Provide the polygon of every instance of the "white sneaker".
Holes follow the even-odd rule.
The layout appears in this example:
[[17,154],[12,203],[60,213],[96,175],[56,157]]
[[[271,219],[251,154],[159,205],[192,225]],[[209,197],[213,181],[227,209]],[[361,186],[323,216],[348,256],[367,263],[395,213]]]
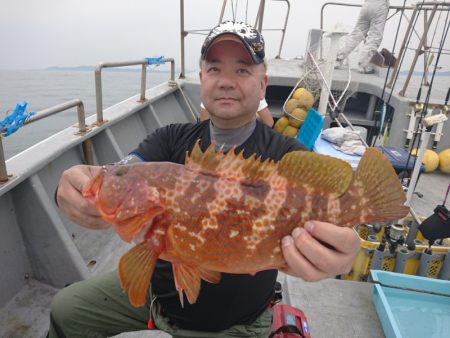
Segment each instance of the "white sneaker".
[[359,66],[358,71],[359,73],[364,74],[373,74],[375,71],[373,67],[371,66],[367,66],[365,67]]

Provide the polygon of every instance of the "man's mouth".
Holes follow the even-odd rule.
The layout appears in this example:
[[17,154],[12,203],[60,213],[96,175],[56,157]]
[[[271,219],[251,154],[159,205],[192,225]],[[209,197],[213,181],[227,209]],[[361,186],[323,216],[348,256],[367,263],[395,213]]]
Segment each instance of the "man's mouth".
[[219,97],[221,98],[217,98],[216,101],[224,103],[229,103],[238,101],[236,100],[238,99],[231,97]]

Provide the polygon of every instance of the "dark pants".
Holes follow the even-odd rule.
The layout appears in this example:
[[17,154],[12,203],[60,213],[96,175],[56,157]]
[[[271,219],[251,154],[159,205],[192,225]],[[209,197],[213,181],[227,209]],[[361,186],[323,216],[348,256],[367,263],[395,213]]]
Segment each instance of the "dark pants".
[[[59,291],[53,300],[51,310],[49,338],[100,337],[107,337],[116,335],[123,332],[146,330],[149,318],[151,294],[149,293],[145,306],[135,308],[129,303],[127,294],[122,291],[116,271],[87,280],[75,283]],[[268,309],[251,325],[236,325],[226,330],[218,332],[193,331],[181,329],[171,324],[167,318],[161,315],[159,303],[154,301],[151,310],[155,325],[160,330],[166,332],[175,337],[268,337],[271,331],[272,317],[272,310]]]

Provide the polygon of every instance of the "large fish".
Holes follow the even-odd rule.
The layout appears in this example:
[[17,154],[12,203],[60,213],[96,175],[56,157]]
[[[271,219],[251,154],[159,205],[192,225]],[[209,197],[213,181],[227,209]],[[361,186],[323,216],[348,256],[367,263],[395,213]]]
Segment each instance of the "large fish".
[[212,145],[203,153],[197,143],[183,165],[166,162],[155,162],[124,165],[117,164],[104,167],[83,192],[85,197],[90,200],[106,221],[114,225],[115,229],[124,241],[138,243],[120,258],[118,270],[122,288],[127,290],[131,305],[140,306],[145,303],[148,287],[158,258],[172,262],[175,284],[183,303],[183,290],[191,304],[195,302],[200,291],[201,279],[214,283],[220,282],[221,272],[243,274],[252,274],[262,270],[286,267],[280,246],[280,239],[309,220],[325,221],[347,227],[351,227],[361,223],[397,220],[405,216],[409,209],[404,206],[405,196],[400,183],[392,167],[383,154],[374,148],[367,149],[354,174],[348,163],[338,159],[305,151],[288,152],[278,163],[270,160],[262,161],[254,155],[247,159],[233,149],[226,154],[220,150],[216,152]]

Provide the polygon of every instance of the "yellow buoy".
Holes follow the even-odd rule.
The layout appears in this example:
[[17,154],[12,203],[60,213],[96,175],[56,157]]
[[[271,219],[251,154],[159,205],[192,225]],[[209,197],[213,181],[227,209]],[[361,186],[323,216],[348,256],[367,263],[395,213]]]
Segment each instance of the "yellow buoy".
[[450,148],[449,148],[440,152],[438,156],[439,156],[439,170],[445,173],[450,173]]
[[[439,165],[439,157],[437,153],[429,149],[425,149],[425,153],[422,161],[425,166],[425,172],[431,172],[437,169]],[[417,149],[413,149],[411,153],[414,155],[418,154],[417,153]]]

